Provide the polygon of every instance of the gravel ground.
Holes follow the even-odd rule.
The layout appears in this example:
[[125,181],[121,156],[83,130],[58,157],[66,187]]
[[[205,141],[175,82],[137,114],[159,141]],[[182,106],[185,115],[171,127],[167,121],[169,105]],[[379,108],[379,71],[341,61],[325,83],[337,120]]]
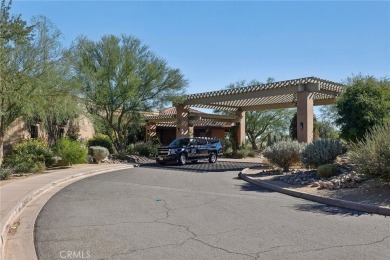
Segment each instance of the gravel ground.
[[287,188],[294,189],[298,191],[314,194],[323,196],[327,196],[331,198],[340,199],[350,201],[358,202],[375,205],[378,205],[390,208],[390,183],[382,183],[377,180],[368,180],[361,183],[356,188],[344,189],[329,190],[316,187],[310,187],[310,185],[300,185],[288,184],[284,182],[280,181],[271,181],[271,179],[278,175],[266,176],[259,174],[259,170],[251,169],[245,173],[252,178],[264,180],[271,182],[276,185]]

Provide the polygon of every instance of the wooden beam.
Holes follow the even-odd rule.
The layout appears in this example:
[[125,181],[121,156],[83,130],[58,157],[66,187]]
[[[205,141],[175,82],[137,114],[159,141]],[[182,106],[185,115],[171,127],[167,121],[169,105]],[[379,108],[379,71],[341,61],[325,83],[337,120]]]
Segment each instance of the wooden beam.
[[247,106],[242,108],[243,111],[253,111],[268,110],[275,109],[288,108],[292,108],[296,107],[296,104],[294,103],[288,102],[290,103],[285,103],[271,104],[261,105]]
[[215,105],[211,103],[233,101],[258,98],[276,96],[289,94],[293,94],[297,93],[299,89],[298,85],[291,85],[285,87],[269,89],[262,89],[246,92],[240,93],[238,89],[238,91],[223,95],[219,96],[214,96],[192,99],[186,100],[184,105],[189,105],[206,104]]
[[327,99],[317,99],[316,101],[316,98],[313,102],[313,105],[316,106],[323,105],[327,105],[334,104],[336,102],[337,98],[331,98]]
[[176,122],[177,119],[175,118],[160,118],[158,119],[146,119],[145,122],[150,123],[154,123],[152,122],[158,123],[165,122],[169,123],[167,122]]
[[190,115],[190,116],[194,116],[198,117],[202,119],[206,119],[223,120],[237,120],[237,116],[220,115],[216,114],[211,114],[199,113],[195,113],[191,112]]

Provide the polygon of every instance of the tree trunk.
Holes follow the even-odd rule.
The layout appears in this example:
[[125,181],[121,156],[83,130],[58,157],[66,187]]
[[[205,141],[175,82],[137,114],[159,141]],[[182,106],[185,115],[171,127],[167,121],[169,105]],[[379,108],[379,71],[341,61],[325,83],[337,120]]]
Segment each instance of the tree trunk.
[[3,150],[4,138],[3,134],[0,134],[0,166],[2,166],[3,158]]
[[252,134],[250,140],[251,141],[252,149],[257,150],[258,148],[257,149],[256,139]]

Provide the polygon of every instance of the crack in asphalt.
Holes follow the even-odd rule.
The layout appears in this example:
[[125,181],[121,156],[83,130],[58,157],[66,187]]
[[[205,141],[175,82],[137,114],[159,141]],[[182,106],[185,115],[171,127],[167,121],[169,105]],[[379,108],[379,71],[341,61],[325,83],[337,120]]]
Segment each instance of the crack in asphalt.
[[191,239],[199,242],[212,248],[216,249],[221,250],[230,254],[246,256],[251,258],[256,259],[256,257],[255,256],[243,253],[241,253],[230,251],[224,248],[212,245],[195,237],[196,238],[191,238]]
[[344,245],[332,246],[315,249],[303,250],[302,251],[290,252],[295,254],[297,253],[314,252],[330,249],[335,248],[351,247],[362,246],[368,246],[381,243],[385,241],[386,239],[390,238],[390,236],[387,236],[379,240],[369,243],[352,244],[348,245]]
[[232,230],[229,230],[214,234],[201,235],[197,235],[195,232],[191,231],[190,227],[185,225],[166,222],[170,216],[170,212],[174,211],[175,210],[186,208],[190,208],[204,206],[212,203],[223,198],[217,198],[204,203],[186,207],[178,208],[168,208],[166,200],[161,200],[165,203],[162,205],[166,210],[166,214],[165,219],[158,221],[154,221],[157,223],[167,224],[174,227],[184,228],[187,232],[191,234],[192,237],[188,238],[181,243],[177,244],[170,244],[166,246],[170,246],[174,245],[177,246],[181,246],[185,244],[187,241],[191,240],[196,241],[212,248],[220,250],[226,252],[230,254],[239,255],[249,257],[254,259],[257,258],[253,255],[238,252],[234,252],[226,249],[222,247],[215,246],[200,239],[199,237],[204,236],[214,236],[225,233],[232,232],[233,230],[237,230],[243,227],[236,228]]
[[287,247],[291,247],[296,245],[281,245],[279,246],[275,246],[263,251],[257,252],[256,255],[256,259],[259,259],[261,254],[276,250],[277,249]]

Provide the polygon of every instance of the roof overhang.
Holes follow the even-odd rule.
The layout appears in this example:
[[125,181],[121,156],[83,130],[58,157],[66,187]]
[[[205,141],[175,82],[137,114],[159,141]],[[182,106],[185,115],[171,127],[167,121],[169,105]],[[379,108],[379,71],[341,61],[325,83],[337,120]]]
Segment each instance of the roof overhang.
[[[235,116],[219,115],[215,114],[199,113],[190,112],[188,115],[189,123],[195,126],[213,126],[226,127],[230,125],[239,121],[239,117]],[[177,118],[176,115],[161,115],[157,116],[150,116],[144,118],[147,123],[155,123],[159,125],[176,125]]]
[[303,91],[307,91],[312,93],[313,105],[326,105],[334,103],[336,99],[344,89],[346,87],[341,84],[313,77],[309,77],[299,79],[283,81],[246,87],[240,88],[194,94],[188,95],[184,104],[185,106],[213,109],[217,109],[235,111],[239,109],[243,111],[259,110],[296,107],[297,93]]

